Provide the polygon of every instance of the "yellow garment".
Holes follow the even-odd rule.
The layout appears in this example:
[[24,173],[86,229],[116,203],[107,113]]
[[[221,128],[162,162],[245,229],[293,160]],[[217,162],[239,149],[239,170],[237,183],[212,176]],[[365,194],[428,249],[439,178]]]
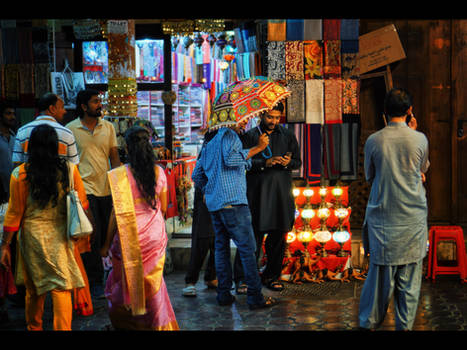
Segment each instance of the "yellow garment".
[[138,233],[134,203],[130,185],[125,166],[121,166],[109,172],[108,175],[113,201],[118,230],[120,238],[122,257],[126,284],[124,285],[128,291],[130,299],[130,307],[133,315],[142,315],[146,313],[145,302],[144,273],[141,252],[139,244]]
[[[24,284],[23,268],[25,269],[36,294],[40,295],[53,290],[70,290],[74,288],[84,287],[85,284],[80,270],[74,256],[74,243],[68,239],[66,232],[66,197],[60,185],[59,187],[59,196],[57,206],[52,208],[50,202],[45,209],[39,209],[30,196],[24,168],[24,163],[13,170],[10,183],[10,195],[9,206],[5,218],[4,227],[5,231],[18,231],[21,223],[21,229],[18,235],[19,252],[18,257],[18,267],[16,271],[16,284]],[[73,164],[73,174],[75,186],[84,208],[88,208],[88,204],[84,190],[77,168]]]
[[110,168],[109,158],[110,154],[110,149],[117,147],[116,133],[113,124],[99,117],[98,122],[93,132],[89,131],[82,123],[79,117],[77,118],[65,126],[73,132],[76,141],[80,160],[79,169],[84,185],[86,193],[100,197],[110,195],[110,190],[108,180],[106,175]]

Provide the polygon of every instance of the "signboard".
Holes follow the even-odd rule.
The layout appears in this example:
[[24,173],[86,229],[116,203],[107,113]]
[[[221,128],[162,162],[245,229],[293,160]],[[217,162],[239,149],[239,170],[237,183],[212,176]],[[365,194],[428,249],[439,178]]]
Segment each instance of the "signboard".
[[360,73],[361,75],[367,72],[389,64],[396,61],[406,58],[404,50],[401,43],[395,26],[392,24],[363,35],[359,37],[359,51]]

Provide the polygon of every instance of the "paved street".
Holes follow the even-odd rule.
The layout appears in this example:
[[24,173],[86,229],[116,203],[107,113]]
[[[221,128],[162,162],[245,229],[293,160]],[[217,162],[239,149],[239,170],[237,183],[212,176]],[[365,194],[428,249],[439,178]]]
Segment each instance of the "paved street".
[[[333,331],[349,331],[358,330],[358,312],[359,296],[363,282],[355,280],[344,284],[334,281],[321,285],[316,284],[303,286],[289,285],[280,293],[263,288],[264,294],[278,297],[281,301],[278,305],[268,309],[249,311],[246,302],[246,296],[240,294],[232,306],[218,306],[215,299],[216,294],[215,290],[207,289],[202,281],[197,283],[198,296],[189,298],[182,296],[181,291],[184,286],[184,272],[176,271],[164,276],[174,310],[181,330],[186,331]],[[460,283],[458,276],[439,276],[435,284],[424,279],[414,331],[463,331],[467,329],[467,285]],[[94,300],[94,316],[73,316],[73,331],[113,331],[107,315],[106,300]],[[9,331],[25,330],[24,308],[9,306],[10,324],[1,326],[0,330]],[[44,316],[44,330],[52,330],[51,300],[47,297]],[[380,331],[394,331],[394,320],[393,307],[391,303],[388,315]]]

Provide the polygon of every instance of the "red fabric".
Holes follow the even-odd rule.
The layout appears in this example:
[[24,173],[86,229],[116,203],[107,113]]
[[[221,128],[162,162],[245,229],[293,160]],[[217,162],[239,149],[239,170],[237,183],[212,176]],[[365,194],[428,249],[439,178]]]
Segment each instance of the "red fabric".
[[176,172],[171,169],[167,168],[164,170],[167,180],[167,206],[166,219],[177,216],[179,215],[177,203],[176,192]]

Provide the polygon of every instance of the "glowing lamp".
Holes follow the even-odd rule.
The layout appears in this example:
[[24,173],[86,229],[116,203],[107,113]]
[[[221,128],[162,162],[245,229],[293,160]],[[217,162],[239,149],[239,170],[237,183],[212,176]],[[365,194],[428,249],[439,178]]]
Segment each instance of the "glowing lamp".
[[332,189],[332,194],[337,198],[339,198],[343,193],[343,189],[340,187],[336,187]]
[[341,230],[343,231],[335,231],[333,235],[332,236],[333,240],[340,244],[344,244],[345,242],[349,240],[350,236],[349,232],[345,230]]
[[308,243],[312,240],[313,236],[311,232],[307,231],[300,231],[297,236],[297,238],[300,242],[304,243]]
[[300,189],[296,188],[295,187],[292,191],[294,197],[298,197],[300,194]]
[[338,253],[337,255],[341,257],[343,257],[347,255],[347,254],[343,249],[343,244],[350,239],[350,235],[348,231],[344,230],[338,230],[340,231],[335,231],[332,237],[333,237],[333,240],[337,242],[340,246],[341,248]]
[[300,211],[296,209],[295,210],[295,219],[297,219],[300,215]]
[[289,244],[295,241],[297,237],[295,233],[296,232],[291,231],[287,233],[286,240],[287,244]]
[[314,239],[320,243],[323,244],[327,243],[332,237],[331,233],[327,230],[320,230],[322,231],[317,231],[314,235]]
[[219,66],[221,70],[225,70],[229,67],[229,63],[225,61],[221,61],[219,64]]
[[318,214],[317,214],[319,218],[323,220],[328,218],[330,216],[330,212],[328,208],[322,208],[318,209]]
[[319,189],[319,193],[322,198],[324,198],[326,196],[327,192],[327,188],[326,187],[322,187]]
[[303,190],[303,195],[308,198],[313,196],[314,192],[312,189],[307,188]]
[[346,208],[339,208],[335,210],[335,213],[336,217],[340,220],[342,220],[347,217],[348,213],[348,209]]
[[315,211],[312,209],[303,209],[301,213],[301,217],[308,220],[313,218],[315,215]]
[[305,255],[308,256],[309,254],[307,247],[308,243],[313,239],[313,235],[312,232],[308,231],[300,231],[297,235],[297,239],[302,243],[304,247]]

